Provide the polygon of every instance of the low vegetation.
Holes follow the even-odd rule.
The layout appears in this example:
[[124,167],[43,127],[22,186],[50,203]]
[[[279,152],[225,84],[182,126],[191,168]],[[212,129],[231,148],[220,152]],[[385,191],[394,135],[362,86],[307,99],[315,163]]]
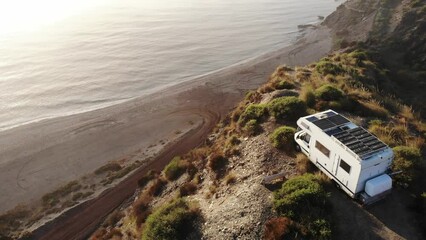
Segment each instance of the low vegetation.
[[218,174],[223,168],[227,165],[228,161],[224,155],[215,153],[209,157],[208,166],[212,171]]
[[343,91],[336,87],[330,84],[325,84],[315,90],[315,96],[319,99],[326,101],[337,101],[343,98],[344,93],[343,92]]
[[249,121],[252,120],[261,121],[267,114],[267,106],[264,104],[251,104],[247,106],[247,107],[241,115],[240,114],[239,123],[242,127],[243,126]]
[[293,137],[295,133],[296,130],[292,127],[287,126],[283,126],[278,128],[270,135],[270,139],[271,141],[273,146],[277,148],[282,149],[288,152],[291,152],[294,148],[295,147]]
[[179,157],[174,157],[170,162],[164,169],[164,173],[166,178],[169,180],[174,180],[178,178],[185,172],[187,163],[184,161]]
[[249,121],[248,121],[244,127],[243,130],[244,133],[249,136],[254,136],[258,134],[261,130],[261,126],[259,124],[257,120],[253,119]]
[[44,195],[42,198],[43,205],[47,208],[52,206],[58,203],[61,199],[62,198],[80,189],[81,189],[82,185],[76,181],[72,181],[56,190],[50,193]]
[[309,174],[304,174],[290,179],[283,184],[281,188],[274,193],[274,208],[280,216],[286,217],[298,223],[296,228],[298,232],[304,236],[311,239],[331,239],[331,226],[327,216],[330,209],[330,205],[328,201],[328,195],[315,175]]
[[276,217],[269,220],[265,223],[263,240],[267,240],[288,239],[296,239],[297,233],[297,229],[294,224],[294,222],[290,219],[286,217]]
[[271,115],[278,119],[295,120],[302,116],[306,114],[306,103],[296,97],[281,97],[273,100],[268,104],[268,108]]
[[98,175],[109,172],[113,172],[118,171],[122,169],[122,167],[119,163],[113,162],[111,162],[107,164],[103,166],[102,166],[94,171],[95,174]]
[[180,186],[179,189],[179,196],[182,197],[194,194],[196,192],[198,187],[196,183],[192,182],[187,182]]
[[199,216],[199,212],[197,208],[191,205],[185,200],[181,198],[178,198],[154,211],[147,219],[145,225],[142,237],[143,240],[155,240],[159,239],[166,240],[174,240],[185,239],[192,232],[196,230],[195,221]]
[[421,163],[422,157],[420,150],[416,148],[405,146],[398,146],[393,148],[394,154],[395,154],[395,158],[392,165],[392,170],[395,172],[402,171],[401,173],[394,176],[395,179],[398,183],[407,185],[411,183],[415,177],[415,173]]
[[140,188],[144,188],[150,181],[158,177],[159,173],[153,170],[150,170],[150,171],[138,180],[138,185]]

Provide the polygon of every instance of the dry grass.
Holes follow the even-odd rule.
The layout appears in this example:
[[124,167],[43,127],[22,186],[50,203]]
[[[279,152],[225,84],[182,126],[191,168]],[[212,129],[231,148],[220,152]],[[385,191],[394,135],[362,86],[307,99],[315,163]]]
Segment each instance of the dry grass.
[[95,174],[98,175],[109,172],[113,172],[121,170],[121,168],[122,168],[120,164],[116,162],[110,162],[103,166],[102,166],[94,171]]
[[205,195],[206,200],[207,199],[210,199],[217,191],[217,187],[214,183],[213,185],[210,185],[208,191]]
[[158,177],[148,189],[147,192],[150,196],[159,196],[162,192],[167,184],[167,180],[161,177]]
[[315,168],[314,167],[310,161],[307,157],[307,156],[302,153],[298,153],[296,156],[296,166],[299,173],[302,174],[310,172],[313,172]]
[[231,172],[227,174],[224,179],[224,182],[228,185],[234,184],[237,180],[237,179],[236,175],[232,172]]
[[360,105],[361,108],[359,113],[367,117],[375,117],[385,119],[389,118],[390,114],[388,110],[387,110],[383,107],[377,102],[373,100],[369,100],[371,101],[359,101]]
[[69,195],[73,192],[80,190],[83,186],[77,181],[72,181],[67,184],[63,186],[52,192],[45,194],[42,198],[42,203],[45,208],[50,208],[60,203],[61,199]]
[[22,204],[18,205],[14,208],[8,211],[0,216],[0,238],[3,236],[7,236],[13,231],[17,229],[21,226],[23,218],[24,219],[30,217],[32,213],[28,207]]
[[292,230],[293,226],[293,221],[288,218],[284,217],[277,217],[269,220],[265,223],[263,240],[273,240],[286,239],[286,237]]
[[299,98],[305,102],[308,107],[313,107],[315,104],[315,93],[314,93],[312,85],[308,84],[304,84],[301,89],[300,93]]
[[123,212],[117,209],[110,214],[109,215],[106,220],[105,220],[103,225],[104,227],[113,226],[121,220],[125,215]]
[[138,185],[140,188],[144,188],[150,181],[158,177],[159,175],[159,173],[153,170],[150,170],[150,171],[138,180]]
[[139,227],[143,224],[152,211],[151,210],[150,204],[152,200],[152,196],[147,192],[149,191],[144,191],[133,204],[132,207],[133,210],[133,214],[136,218],[136,225]]
[[179,191],[179,196],[181,197],[185,196],[192,195],[197,191],[197,185],[193,182],[187,182],[180,186]]
[[213,172],[218,173],[227,165],[228,161],[223,154],[219,153],[214,153],[209,157],[208,166]]

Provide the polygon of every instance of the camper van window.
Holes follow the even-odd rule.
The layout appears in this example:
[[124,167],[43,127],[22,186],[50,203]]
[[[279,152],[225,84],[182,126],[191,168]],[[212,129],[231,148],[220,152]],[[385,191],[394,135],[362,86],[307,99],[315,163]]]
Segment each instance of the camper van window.
[[308,134],[306,133],[302,135],[301,138],[301,139],[307,143],[308,144],[309,144],[311,136]]
[[330,153],[330,150],[328,149],[320,143],[317,140],[315,146],[315,147],[326,156],[329,157]]
[[341,159],[340,163],[340,167],[348,173],[350,173],[351,167],[350,165],[345,162],[345,161]]

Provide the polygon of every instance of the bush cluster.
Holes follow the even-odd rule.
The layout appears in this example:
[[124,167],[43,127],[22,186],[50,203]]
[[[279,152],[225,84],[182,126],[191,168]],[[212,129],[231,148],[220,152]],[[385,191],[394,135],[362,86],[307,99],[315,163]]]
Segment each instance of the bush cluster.
[[179,198],[167,204],[166,204],[155,211],[147,218],[144,229],[142,237],[143,240],[173,240],[186,239],[189,233],[193,232],[195,228],[195,224],[196,220],[199,215],[198,209],[192,208],[183,198]]
[[325,84],[315,90],[315,96],[320,99],[326,101],[336,101],[341,99],[344,95],[343,91],[336,87],[330,84]]
[[208,163],[208,167],[212,170],[217,173],[223,168],[225,167],[228,162],[228,161],[225,156],[224,156],[221,154],[213,153],[210,157]]
[[264,104],[249,104],[244,111],[240,116],[239,121],[238,121],[241,126],[244,126],[248,121],[253,120],[261,121],[267,114],[267,106]]
[[295,87],[296,86],[292,83],[286,80],[282,80],[284,81],[281,81],[277,83],[276,82],[275,88],[278,89],[294,89]]
[[273,100],[268,104],[268,108],[271,115],[278,119],[283,119],[294,120],[306,114],[306,110],[307,108],[305,102],[304,102],[296,97],[281,97]]
[[254,136],[258,134],[261,130],[261,128],[257,120],[253,119],[249,121],[245,124],[245,125],[243,129],[244,133],[248,135],[249,136]]
[[296,131],[293,127],[283,126],[276,129],[275,130],[270,136],[270,142],[271,140],[273,146],[277,148],[282,149],[288,151],[290,151],[294,149],[294,142],[293,137]]
[[185,172],[187,163],[184,161],[179,157],[174,157],[171,161],[164,169],[164,173],[166,178],[171,181],[171,180],[175,180],[178,178]]
[[315,69],[316,71],[324,76],[328,75],[329,74],[336,75],[340,74],[344,72],[344,70],[340,64],[336,64],[326,59],[321,59],[316,65]]
[[274,208],[280,216],[287,217],[299,223],[304,228],[307,230],[307,237],[314,239],[331,239],[331,227],[327,217],[329,206],[328,195],[319,182],[316,176],[309,174],[304,174],[290,179],[283,184],[281,188],[274,193]]
[[393,148],[395,156],[392,166],[392,169],[394,172],[399,171],[403,172],[394,176],[395,180],[399,183],[405,184],[409,184],[413,179],[415,175],[415,168],[419,165],[422,158],[421,151],[417,148],[405,146],[398,146]]
[[145,187],[149,182],[157,177],[158,177],[159,173],[153,170],[150,170],[142,177],[138,180],[138,186],[141,188]]

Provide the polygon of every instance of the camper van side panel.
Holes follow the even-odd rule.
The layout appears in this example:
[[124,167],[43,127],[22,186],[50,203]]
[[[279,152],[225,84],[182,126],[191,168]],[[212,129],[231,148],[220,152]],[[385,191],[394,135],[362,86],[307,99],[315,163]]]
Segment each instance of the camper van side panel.
[[326,134],[321,131],[313,133],[311,138],[310,147],[311,152],[310,157],[311,161],[317,165],[320,169],[340,184],[349,195],[353,196],[356,192],[361,166],[358,160],[356,159],[340,145],[333,140]]
[[365,187],[365,184],[368,180],[380,175],[386,172],[390,166],[393,159],[393,153],[391,149],[390,148],[385,151],[381,153],[378,154],[372,158],[371,159],[362,161],[362,168],[361,172],[356,189],[357,192],[363,191]]

